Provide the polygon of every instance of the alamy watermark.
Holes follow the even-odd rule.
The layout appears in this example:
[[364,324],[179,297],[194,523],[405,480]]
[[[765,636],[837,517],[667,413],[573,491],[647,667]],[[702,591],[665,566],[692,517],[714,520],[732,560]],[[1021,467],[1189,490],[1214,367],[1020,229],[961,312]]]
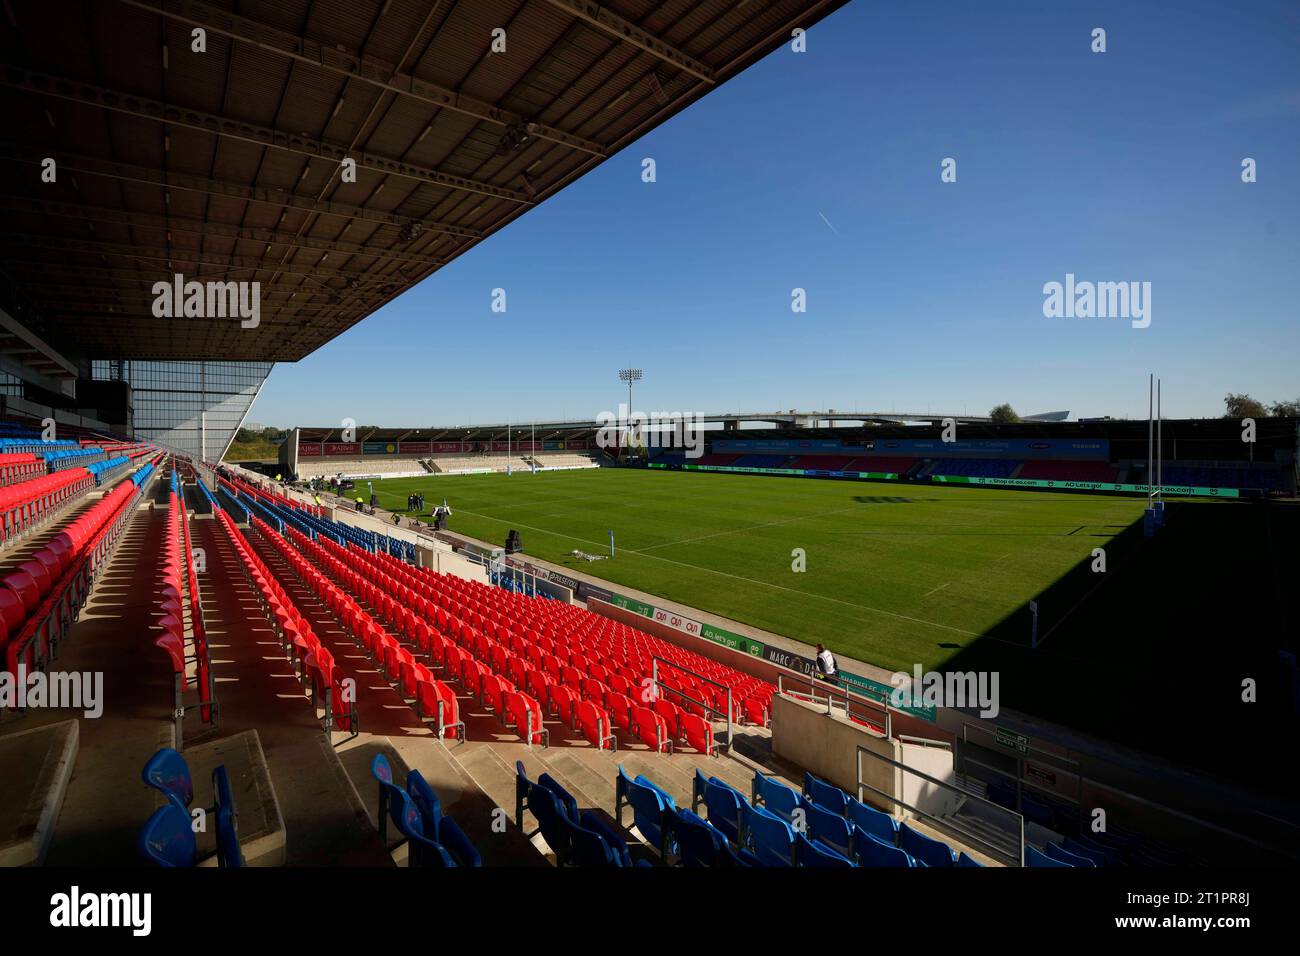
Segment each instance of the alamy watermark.
[[25,664],[19,663],[16,673],[0,669],[0,708],[20,709],[39,708],[81,710],[86,719],[97,719],[103,714],[103,672],[28,672]]
[[890,705],[896,708],[918,707],[977,708],[981,718],[995,718],[1000,711],[999,694],[999,675],[998,671],[938,672],[924,672],[920,664],[915,664],[913,674],[900,671],[890,675],[890,683],[895,688],[890,695]]
[[175,274],[170,282],[164,280],[154,283],[151,290],[154,297],[152,314],[158,318],[239,318],[241,327],[247,329],[256,328],[260,323],[260,282],[234,281],[185,281],[183,274]]
[[1064,283],[1053,281],[1045,283],[1042,290],[1044,296],[1043,315],[1048,318],[1118,318],[1131,319],[1132,328],[1146,329],[1151,323],[1151,281],[1096,282],[1086,281],[1076,282],[1074,273],[1067,273]]
[[612,449],[620,447],[683,448],[688,459],[700,458],[704,452],[704,418],[701,413],[629,411],[627,403],[619,403],[618,412],[602,411],[596,418],[599,428],[596,438],[597,446],[603,449]]

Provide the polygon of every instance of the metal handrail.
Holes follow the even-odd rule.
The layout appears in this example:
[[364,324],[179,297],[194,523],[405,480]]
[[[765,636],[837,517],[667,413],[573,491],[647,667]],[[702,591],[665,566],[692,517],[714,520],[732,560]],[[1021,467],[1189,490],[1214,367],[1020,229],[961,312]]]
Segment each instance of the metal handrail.
[[[1241,842],[1253,848],[1273,853],[1294,861],[1300,861],[1300,857],[1290,849],[1266,842],[1250,835],[1229,829],[1221,825],[1113,785],[1065,768],[1057,768],[1076,777],[1079,796],[1072,798],[1066,794],[1035,783],[1025,777],[1022,767],[1026,755],[1014,754],[1017,761],[1017,774],[977,761],[963,752],[961,760],[963,764],[970,763],[1008,778],[1017,784],[1017,800],[1019,801],[1021,789],[1026,786],[1058,799],[1074,803],[1082,815],[1083,805],[1081,795],[1084,782],[1159,812],[1167,814],[1189,824],[1212,831],[1222,836]],[[1040,754],[1079,766],[1079,761],[1036,748],[1031,748]]]
[[[658,667],[660,662],[726,691],[727,696],[726,727],[726,751],[731,752],[733,741],[732,715],[734,712],[734,702],[732,688],[664,658],[652,656],[652,684],[658,694],[661,688]],[[676,688],[662,688],[676,693],[683,699],[702,707],[711,714],[718,714],[716,707],[702,701],[698,701]],[[723,748],[715,739],[714,746],[719,749]]]
[[[884,737],[892,737],[892,709],[888,704],[824,681],[820,681],[776,665],[779,670],[777,684],[778,693],[796,699],[805,699],[812,703],[817,703],[822,696],[817,693],[818,688],[825,690],[826,711],[828,715],[833,714],[837,695],[843,699],[843,710],[846,717],[852,719],[853,714],[851,705],[855,702],[865,705],[864,710],[872,711],[874,717],[883,714]],[[787,680],[800,682],[809,688],[808,693],[804,694],[787,689],[786,684]],[[874,730],[874,722],[870,729]]]
[[1023,866],[1025,841],[1024,820],[1022,815],[982,797],[895,760],[858,745],[856,749],[855,768],[857,779],[857,799],[861,802],[864,790],[869,790],[886,800],[944,828],[955,830],[965,838],[981,845],[992,855],[1004,859],[1008,856],[1007,851],[981,836],[955,824],[952,819],[936,817],[923,809],[911,805],[899,798],[863,781],[861,758],[863,753],[922,779],[967,800],[973,800],[993,809],[997,813],[1013,816],[1018,826],[1018,854],[1017,865]]

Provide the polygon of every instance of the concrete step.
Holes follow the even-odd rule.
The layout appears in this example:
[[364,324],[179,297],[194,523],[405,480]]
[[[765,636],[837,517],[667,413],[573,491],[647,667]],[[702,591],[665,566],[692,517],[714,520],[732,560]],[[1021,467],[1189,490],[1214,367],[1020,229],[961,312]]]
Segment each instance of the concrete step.
[[[438,795],[444,814],[454,819],[479,851],[485,866],[534,866],[545,864],[536,851],[508,821],[511,811],[496,801],[503,791],[504,766],[492,765],[487,747],[467,755],[468,765],[453,755],[443,742],[430,736],[392,737],[367,736],[363,734],[340,747],[340,760],[358,788],[374,826],[378,821],[378,785],[369,771],[375,753],[382,753],[389,759],[396,780],[403,781],[410,769],[418,769]],[[390,849],[401,840],[391,825],[387,828]],[[513,773],[511,769],[510,803],[513,807]],[[499,819],[494,812],[500,807],[507,814]],[[404,863],[404,852],[399,851],[397,858]]]
[[566,779],[572,782],[579,792],[572,792],[581,809],[596,809],[612,815],[615,801],[614,765],[599,754],[594,748],[560,747],[542,751],[539,755],[539,763],[545,763],[550,772],[563,786]]
[[640,753],[630,751],[625,753],[620,752],[617,763],[622,764],[628,775],[634,779],[640,773],[672,796],[677,806],[687,808],[691,807],[691,797],[693,785],[692,776],[684,767],[676,766],[664,755],[657,755],[648,752]]

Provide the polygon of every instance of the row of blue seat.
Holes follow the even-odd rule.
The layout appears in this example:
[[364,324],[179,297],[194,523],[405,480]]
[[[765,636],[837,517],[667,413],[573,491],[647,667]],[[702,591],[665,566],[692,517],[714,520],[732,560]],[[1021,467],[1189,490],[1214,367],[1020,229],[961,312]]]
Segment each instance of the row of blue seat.
[[225,486],[218,484],[217,489],[216,509],[228,511],[231,518],[242,524],[247,524],[249,520],[249,513],[242,501],[233,495]]
[[102,448],[96,446],[84,447],[77,446],[69,448],[42,451],[48,472],[52,473],[69,468],[83,466],[92,462],[101,461],[105,458],[106,454]]
[[85,466],[90,473],[95,479],[96,486],[102,485],[106,476],[111,476],[112,472],[130,463],[130,459],[125,456],[118,456],[97,462],[93,462]]
[[395,783],[390,763],[383,754],[377,754],[371,762],[371,772],[379,785],[379,821],[380,835],[387,849],[387,824],[390,818],[404,839],[408,850],[408,866],[443,868],[482,867],[481,855],[454,820],[442,813],[439,798],[417,769],[408,772],[404,788]]
[[1046,795],[1040,796],[1023,787],[1018,795],[1015,786],[999,781],[986,783],[986,793],[990,801],[1021,813],[1027,822],[1035,823],[1061,836],[1055,844],[1050,844],[1038,856],[1049,855],[1059,863],[1074,865],[1164,867],[1187,865],[1196,862],[1153,843],[1149,838],[1113,825],[1105,832],[1093,833],[1080,826],[1077,808],[1062,801],[1053,801]]
[[[163,793],[166,803],[152,814],[140,832],[138,846],[143,857],[159,866],[167,868],[192,867],[198,865],[198,847],[191,814],[194,792],[193,782],[188,765],[183,756],[173,748],[162,748],[146,762],[142,772],[143,783]],[[238,835],[236,808],[227,772],[223,764],[212,771],[215,807],[202,809],[215,817],[217,858],[219,867],[242,867],[244,863]]]
[[36,437],[13,437],[9,438],[0,438],[0,454],[29,453],[45,456],[55,451],[81,448],[79,442],[66,440],[58,441],[44,441]]
[[148,481],[154,470],[155,466],[150,462],[145,464],[133,473],[131,479],[133,483],[138,487],[142,487]]
[[525,804],[539,824],[539,831],[556,856],[557,864],[584,867],[612,867],[619,868],[653,865],[641,858],[634,863],[626,840],[593,811],[579,811],[575,798],[548,774],[543,773],[536,782],[529,780],[522,761],[516,761],[516,824],[523,829],[523,811]]
[[197,474],[197,471],[195,474],[195,481],[202,494],[212,510],[214,512],[220,509],[220,505],[211,491]]

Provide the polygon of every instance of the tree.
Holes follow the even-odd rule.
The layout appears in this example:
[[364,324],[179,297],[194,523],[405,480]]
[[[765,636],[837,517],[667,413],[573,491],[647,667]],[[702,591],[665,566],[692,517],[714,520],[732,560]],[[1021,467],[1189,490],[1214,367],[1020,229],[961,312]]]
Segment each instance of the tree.
[[1269,411],[1263,404],[1245,393],[1239,394],[1230,393],[1224,398],[1226,410],[1225,418],[1240,420],[1247,418],[1257,419],[1269,417]]
[[1280,401],[1272,403],[1270,410],[1271,414],[1276,417],[1300,417],[1300,398],[1293,401]]
[[1004,403],[992,409],[989,414],[992,422],[999,424],[1019,423],[1021,419],[1009,403]]

